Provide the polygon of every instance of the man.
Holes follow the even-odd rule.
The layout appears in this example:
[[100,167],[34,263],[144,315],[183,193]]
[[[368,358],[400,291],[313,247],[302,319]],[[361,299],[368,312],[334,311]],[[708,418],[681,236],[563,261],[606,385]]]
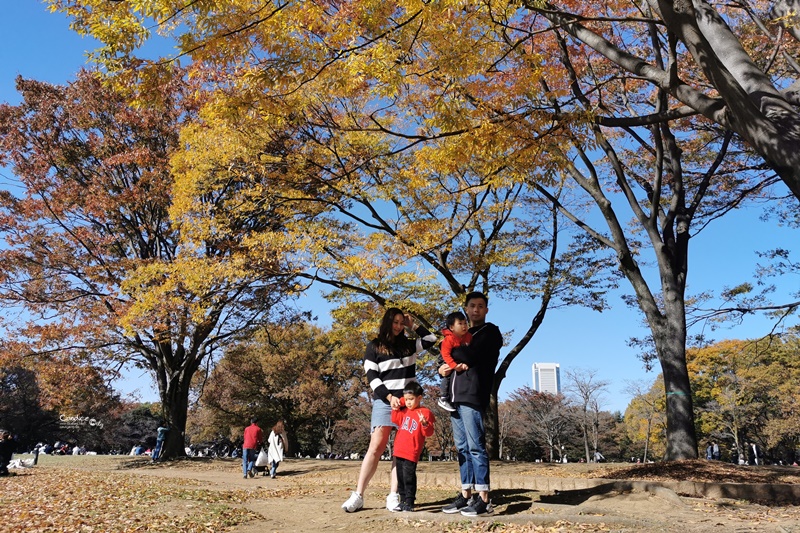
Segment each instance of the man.
[[251,424],[244,431],[243,456],[243,478],[254,477],[256,473],[255,460],[256,462],[257,451],[262,445],[264,441],[264,437],[262,429],[257,424],[257,418],[253,416],[250,420]]
[[[461,483],[461,492],[452,503],[443,507],[442,511],[449,514],[460,513],[465,516],[479,516],[493,511],[489,497],[490,485],[489,457],[486,448],[486,435],[483,421],[493,387],[495,369],[503,342],[502,335],[498,327],[485,321],[488,310],[488,298],[481,292],[472,292],[466,295],[465,304],[466,314],[470,321],[469,333],[473,336],[469,346],[457,348],[460,352],[455,358],[467,365],[467,370],[455,373],[452,378],[453,404],[456,410],[450,414],[455,444],[457,449]],[[454,371],[446,364],[439,367],[439,373],[444,376]]]

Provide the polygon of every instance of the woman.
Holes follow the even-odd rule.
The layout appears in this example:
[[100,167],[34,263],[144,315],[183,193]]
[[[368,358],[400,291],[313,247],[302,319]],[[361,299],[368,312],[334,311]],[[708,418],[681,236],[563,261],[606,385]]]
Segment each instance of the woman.
[[284,452],[284,448],[283,435],[285,430],[283,422],[280,419],[274,426],[268,438],[268,456],[270,467],[270,477],[274,479],[276,475],[278,463],[279,463],[283,460]]
[[[393,429],[398,427],[391,422],[391,409],[400,407],[403,399],[403,389],[409,383],[415,380],[417,354],[435,343],[436,337],[421,326],[416,329],[418,340],[411,340],[405,334],[406,329],[414,329],[412,318],[396,308],[388,308],[383,317],[377,338],[368,343],[364,359],[364,368],[373,396],[371,425],[372,429],[369,447],[362,462],[356,490],[341,507],[348,512],[356,512],[364,506],[363,497],[368,484],[375,472]],[[394,460],[392,464],[390,493],[386,501],[386,508],[395,512],[399,506],[399,498],[397,494],[397,479]]]

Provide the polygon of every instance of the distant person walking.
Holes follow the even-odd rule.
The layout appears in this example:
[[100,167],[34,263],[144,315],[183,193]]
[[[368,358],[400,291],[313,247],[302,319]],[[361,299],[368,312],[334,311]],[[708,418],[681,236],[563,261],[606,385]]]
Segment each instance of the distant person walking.
[[284,460],[284,442],[283,435],[285,431],[283,420],[279,420],[273,427],[268,438],[268,458],[270,466],[270,477],[274,479],[276,477],[278,464]]
[[763,454],[760,447],[754,442],[750,442],[747,444],[748,448],[748,463],[751,465],[759,465],[763,464]]
[[244,431],[243,453],[242,460],[244,478],[255,476],[256,472],[255,462],[257,454],[257,450],[264,444],[264,437],[262,429],[257,425],[258,419],[253,416],[250,421],[251,423]]

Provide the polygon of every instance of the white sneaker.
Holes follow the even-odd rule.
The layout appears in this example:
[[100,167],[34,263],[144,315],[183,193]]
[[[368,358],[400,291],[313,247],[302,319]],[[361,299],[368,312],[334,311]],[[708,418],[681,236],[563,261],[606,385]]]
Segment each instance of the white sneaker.
[[347,512],[354,512],[359,510],[363,508],[364,501],[362,496],[356,492],[353,491],[348,499],[341,507]]
[[398,509],[400,503],[399,498],[399,494],[394,492],[390,492],[386,499],[386,508],[390,511],[396,512]]

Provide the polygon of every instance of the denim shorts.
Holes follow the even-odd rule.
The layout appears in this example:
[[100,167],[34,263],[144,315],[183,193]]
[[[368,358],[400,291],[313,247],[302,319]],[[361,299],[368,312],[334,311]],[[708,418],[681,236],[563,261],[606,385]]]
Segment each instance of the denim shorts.
[[391,417],[392,410],[390,405],[382,400],[373,399],[371,419],[371,434],[375,429],[377,427],[387,427],[397,428],[397,425],[392,422]]

